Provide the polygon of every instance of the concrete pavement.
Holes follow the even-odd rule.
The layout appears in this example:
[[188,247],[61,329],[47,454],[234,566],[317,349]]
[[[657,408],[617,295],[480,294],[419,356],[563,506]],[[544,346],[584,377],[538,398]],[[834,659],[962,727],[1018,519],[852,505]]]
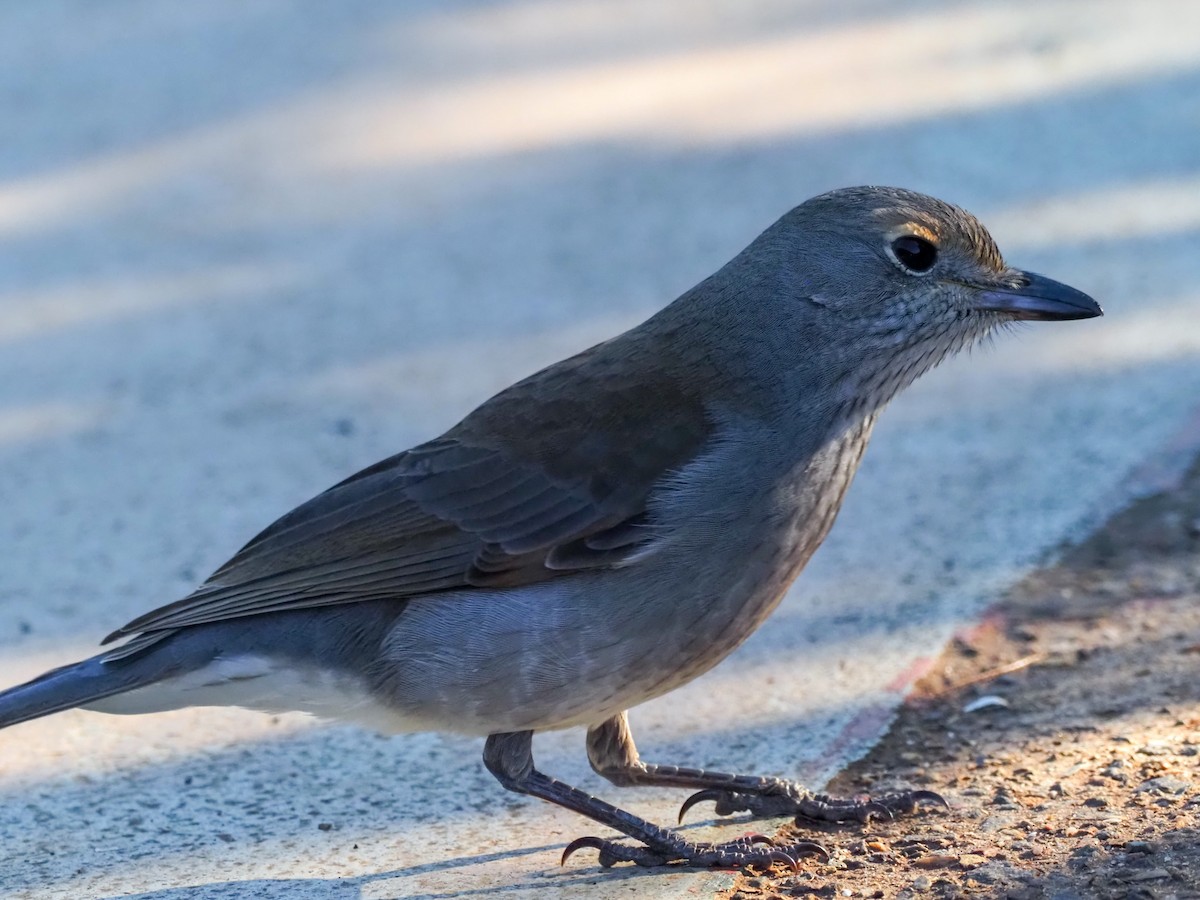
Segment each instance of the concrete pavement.
[[[361,466],[435,434],[512,379],[632,324],[713,270],[792,204],[836,185],[890,182],[940,195],[980,214],[1011,261],[1089,290],[1109,312],[1101,321],[1025,328],[934,373],[888,410],[835,531],[778,613],[726,665],[632,716],[647,759],[778,773],[818,783],[873,740],[923,661],[1025,568],[1130,496],[1147,461],[1194,442],[1200,375],[1200,29],[1195,4],[1094,2],[930,3],[903,13],[882,4],[506,2],[288,4],[264,1],[185,4],[63,2],[0,8],[0,402],[0,685],[87,654],[111,627],[187,591],[270,519]],[[478,763],[481,741],[429,734],[392,738],[228,709],[127,719],[72,712],[0,733],[0,897],[277,898],[507,896],[708,896],[722,876],[600,871],[585,854],[558,868],[562,844],[595,828],[571,814],[503,793]],[[682,795],[612,789],[588,772],[579,731],[535,743],[542,768],[650,817],[671,821]]]

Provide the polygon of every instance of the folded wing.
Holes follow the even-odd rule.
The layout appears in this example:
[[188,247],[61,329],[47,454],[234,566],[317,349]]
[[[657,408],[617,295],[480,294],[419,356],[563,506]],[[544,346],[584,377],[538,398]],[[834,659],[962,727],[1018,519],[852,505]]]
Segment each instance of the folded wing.
[[[657,386],[652,402],[631,406],[617,379],[588,379],[588,359],[605,345],[537,374],[500,395],[446,435],[369,467],[296,508],[256,536],[191,595],[132,620],[105,640],[141,635],[110,654],[111,660],[132,654],[176,629],[243,616],[371,600],[422,597],[450,589],[520,586],[596,567],[625,565],[646,546],[655,532],[646,502],[660,478],[700,453],[712,430],[705,409],[660,372],[643,373]],[[548,393],[577,398],[565,403],[536,403]],[[553,381],[573,381],[575,390],[555,391]]]

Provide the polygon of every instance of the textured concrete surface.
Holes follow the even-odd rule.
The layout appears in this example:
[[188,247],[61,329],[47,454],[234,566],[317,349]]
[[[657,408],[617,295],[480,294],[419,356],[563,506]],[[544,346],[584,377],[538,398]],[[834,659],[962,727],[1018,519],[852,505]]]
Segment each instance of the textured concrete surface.
[[[951,631],[1057,544],[1129,498],[1132,472],[1182,440],[1200,390],[1200,10],[1194,3],[1034,0],[1006,3],[604,2],[600,0],[306,4],[255,1],[182,4],[54,2],[0,8],[0,523],[0,684],[86,654],[109,628],[186,591],[271,518],[361,466],[434,434],[511,379],[631,324],[713,270],[790,205],[830,187],[874,181],[928,190],[980,213],[1012,262],[1075,283],[1105,303],[1105,320],[1025,329],[934,374],[888,411],[835,532],[777,615],[718,671],[632,715],[646,758],[780,773],[819,782],[874,739],[906,685]],[[583,854],[559,869],[561,845],[595,828],[570,814],[504,794],[479,765],[480,742],[431,734],[393,738],[228,710],[195,710],[129,720],[73,712],[0,733],[0,896],[27,898],[455,897],[495,891],[506,897],[708,895],[721,876],[602,872]],[[535,744],[542,768],[613,799],[619,794],[587,772],[578,731]],[[681,795],[627,790],[618,799],[636,812],[670,821]]]

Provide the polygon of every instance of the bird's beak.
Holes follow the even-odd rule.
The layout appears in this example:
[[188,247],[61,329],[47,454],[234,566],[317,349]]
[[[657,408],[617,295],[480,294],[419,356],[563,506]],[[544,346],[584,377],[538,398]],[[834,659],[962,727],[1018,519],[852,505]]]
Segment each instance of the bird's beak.
[[1090,318],[1103,315],[1103,311],[1097,302],[1087,295],[1071,287],[1035,273],[1020,272],[1021,279],[1024,283],[1019,287],[989,287],[978,294],[974,303],[975,309],[1005,313],[1016,319],[1035,320],[1069,320]]

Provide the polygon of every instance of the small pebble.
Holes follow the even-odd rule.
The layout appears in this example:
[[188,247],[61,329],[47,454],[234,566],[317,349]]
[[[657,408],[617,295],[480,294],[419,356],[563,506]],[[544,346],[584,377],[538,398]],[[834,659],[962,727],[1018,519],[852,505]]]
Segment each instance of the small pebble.
[[1151,791],[1162,794],[1172,794],[1176,795],[1184,793],[1190,786],[1190,782],[1171,776],[1159,776],[1145,781],[1137,788],[1135,792]]
[[1154,868],[1129,876],[1128,880],[1132,882],[1136,882],[1165,879],[1170,878],[1171,874],[1166,869],[1160,868]]
[[918,868],[926,868],[930,869],[948,866],[958,861],[956,857],[943,854],[928,854],[917,858],[912,861],[911,865]]

